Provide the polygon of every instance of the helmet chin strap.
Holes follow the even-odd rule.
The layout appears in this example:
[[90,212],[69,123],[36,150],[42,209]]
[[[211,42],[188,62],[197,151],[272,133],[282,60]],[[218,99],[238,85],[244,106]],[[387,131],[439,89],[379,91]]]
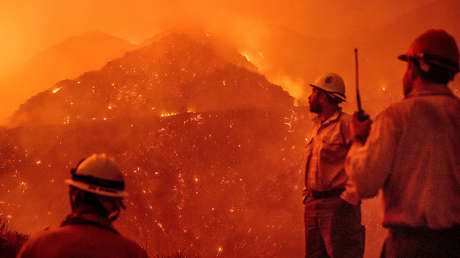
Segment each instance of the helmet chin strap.
[[117,209],[116,210],[109,214],[108,218],[110,222],[111,222],[115,221],[118,217],[120,213],[120,211],[121,210]]
[[99,202],[101,206],[108,214],[107,218],[108,218],[110,222],[112,222],[116,220],[120,214],[121,210],[122,209],[126,210],[126,206],[123,204],[123,200],[121,200],[117,201],[111,210],[107,210],[100,199],[98,197],[98,202]]
[[422,71],[426,73],[430,71],[430,65],[428,64],[423,60],[419,60],[419,66]]

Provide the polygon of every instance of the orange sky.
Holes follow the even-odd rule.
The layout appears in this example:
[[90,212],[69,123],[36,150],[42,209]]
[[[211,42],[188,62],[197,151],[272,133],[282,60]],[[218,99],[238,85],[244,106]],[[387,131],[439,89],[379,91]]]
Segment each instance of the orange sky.
[[[182,23],[203,25],[218,30],[225,28],[243,32],[256,25],[272,25],[285,27],[306,35],[318,37],[334,37],[361,29],[381,25],[416,6],[409,0],[394,1],[393,5],[384,0],[368,1],[353,0],[347,1],[336,0],[326,1],[297,1],[289,0],[280,2],[275,0],[235,1],[205,1],[201,0],[189,1],[174,0],[170,1],[136,1],[106,0],[94,1],[90,0],[72,1],[40,0],[1,0],[0,6],[0,70],[4,72],[23,62],[40,51],[72,35],[80,34],[86,31],[97,29],[129,40],[140,41],[162,30]],[[416,5],[420,5],[431,0],[419,0]]]

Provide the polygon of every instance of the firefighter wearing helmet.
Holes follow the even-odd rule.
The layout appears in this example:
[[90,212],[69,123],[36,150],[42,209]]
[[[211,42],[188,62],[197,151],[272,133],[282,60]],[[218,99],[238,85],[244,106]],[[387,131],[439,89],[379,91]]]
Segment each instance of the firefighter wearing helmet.
[[112,224],[119,214],[121,209],[125,209],[123,199],[126,195],[123,174],[114,161],[105,154],[94,154],[79,162],[75,168],[71,170],[71,178],[65,181],[69,186],[69,193],[72,212],[62,223],[60,228],[39,233],[26,242],[17,256],[23,258],[34,257],[127,257],[147,257],[146,252],[137,244],[119,234]]
[[[354,141],[348,154],[345,168],[352,184],[361,198],[369,198],[377,195],[378,191],[382,188],[384,209],[383,226],[389,230],[382,251],[382,257],[460,257],[460,161],[460,99],[453,94],[447,85],[459,71],[459,54],[456,40],[444,30],[431,29],[416,38],[405,55],[400,55],[399,59],[407,62],[407,68],[403,79],[404,99],[392,105],[377,116],[372,124],[370,120],[360,121],[357,116],[353,117],[351,130]],[[359,140],[367,138],[365,143]]]
[[328,73],[318,78],[314,83],[308,85],[312,87],[312,93],[309,97],[309,107],[311,112],[315,114],[314,127],[311,135],[308,139],[306,158],[304,202],[305,208],[305,227],[306,257],[363,257],[364,249],[364,228],[361,223],[361,208],[359,199],[353,188],[347,187],[348,178],[344,169],[344,163],[351,141],[349,128],[352,117],[341,110],[340,103],[346,100],[344,80],[338,74]]

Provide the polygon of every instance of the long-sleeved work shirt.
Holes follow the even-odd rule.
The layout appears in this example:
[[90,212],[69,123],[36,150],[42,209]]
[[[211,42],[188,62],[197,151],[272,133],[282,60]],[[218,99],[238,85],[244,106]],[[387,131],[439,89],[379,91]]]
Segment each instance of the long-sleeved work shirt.
[[354,142],[348,154],[345,166],[347,173],[350,177],[349,188],[355,188],[361,198],[368,198],[377,195],[379,189],[383,188],[384,218],[383,225],[389,227],[405,226],[412,227],[428,227],[432,229],[440,229],[447,228],[460,224],[460,100],[446,87],[437,86],[412,92],[402,101],[391,106],[378,115],[372,125],[370,133],[365,145]]
[[[327,191],[341,188],[345,188],[348,178],[347,174],[345,173],[344,166],[345,159],[351,143],[349,130],[350,126],[351,116],[343,112],[340,109],[325,121],[314,120],[314,127],[312,131],[312,135],[308,138],[307,145],[306,158],[305,185],[307,190],[318,191]],[[356,203],[356,201],[349,200],[350,191],[354,191],[354,189],[347,189],[342,195],[343,199],[352,203]]]

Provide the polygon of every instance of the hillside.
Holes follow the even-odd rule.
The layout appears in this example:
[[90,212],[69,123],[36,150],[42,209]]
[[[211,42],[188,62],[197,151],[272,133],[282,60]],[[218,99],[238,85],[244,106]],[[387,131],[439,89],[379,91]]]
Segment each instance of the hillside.
[[143,117],[167,115],[195,111],[200,112],[256,108],[289,108],[294,101],[282,88],[267,81],[265,77],[247,68],[252,66],[236,51],[222,51],[211,44],[212,40],[205,37],[197,38],[184,34],[173,33],[165,36],[147,46],[129,52],[121,58],[110,61],[102,69],[86,73],[75,79],[58,82],[53,88],[35,95],[22,105],[12,118],[13,125],[30,124],[68,124],[76,121],[107,120],[122,117]]

